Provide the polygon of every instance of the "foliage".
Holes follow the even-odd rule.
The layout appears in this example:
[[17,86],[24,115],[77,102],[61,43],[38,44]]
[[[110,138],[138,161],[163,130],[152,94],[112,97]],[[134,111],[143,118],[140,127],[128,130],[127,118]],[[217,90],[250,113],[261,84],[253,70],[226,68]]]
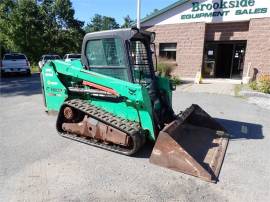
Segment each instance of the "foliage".
[[179,77],[175,75],[170,78],[172,79],[170,79],[173,85],[180,85],[181,83],[181,81]]
[[8,8],[9,12],[7,13],[6,18],[2,19],[0,23],[0,29],[4,31],[2,31],[2,35],[4,39],[4,45],[7,49],[18,52],[22,52],[26,54],[30,60],[34,59],[36,55],[34,54],[39,54],[40,47],[38,46],[40,38],[39,37],[42,33],[42,25],[38,7],[33,1],[11,1],[13,2],[12,6]]
[[153,11],[146,15],[146,17],[150,16],[154,14],[160,10],[156,8],[153,10]]
[[157,70],[161,76],[163,76],[170,77],[173,70],[173,66],[171,64],[167,63],[158,63],[157,66]]
[[91,19],[90,23],[87,24],[85,28],[85,31],[88,32],[93,32],[97,31],[106,30],[118,29],[120,27],[119,25],[114,18],[106,16],[98,15],[100,14],[95,14],[93,18]]
[[157,70],[161,76],[170,77],[172,72],[176,66],[175,62],[164,58],[160,58],[158,59]]
[[39,73],[40,71],[40,70],[39,66],[31,66],[31,73]]
[[132,25],[135,21],[131,19],[129,15],[128,15],[122,19],[124,19],[124,22],[122,26],[120,27],[123,28],[128,28],[132,27]]
[[0,4],[0,40],[1,58],[3,53],[6,50],[11,43],[10,37],[8,35],[7,31],[9,28],[10,17],[15,6],[15,2],[11,0],[2,0]]
[[259,76],[257,80],[250,83],[250,87],[254,90],[258,90],[257,91],[270,94],[270,74],[266,74]]
[[257,89],[261,92],[266,93],[270,93],[270,74],[266,75],[268,74],[263,75],[259,76],[258,80],[257,81]]
[[[114,18],[97,14],[94,15],[90,22],[83,29],[84,22],[77,20],[74,16],[75,12],[72,6],[71,0],[0,0],[0,59],[5,52],[20,52],[26,54],[32,65],[37,63],[42,54],[58,54],[62,56],[67,53],[74,52],[80,52],[82,39],[86,32],[91,32],[105,30],[118,29],[120,26]],[[121,27],[126,28],[131,27],[134,21],[128,15],[124,18],[124,22]]]
[[253,90],[257,90],[257,85],[256,81],[251,81],[253,82],[249,83],[249,87]]
[[174,75],[172,75],[173,70],[175,69],[176,65],[175,61],[166,59],[167,58],[160,58],[158,59],[157,68],[158,74],[163,77],[165,77],[169,78],[174,85],[179,85],[181,82],[180,78],[178,76]]
[[1,49],[9,50],[13,52],[21,52],[27,55],[31,62],[37,62],[40,56],[47,53],[54,53],[62,55],[68,52],[79,52],[81,44],[82,38],[85,34],[82,28],[84,23],[75,19],[74,16],[75,11],[72,7],[72,4],[70,0],[41,0],[37,1],[31,0],[2,0],[0,6],[0,28],[1,32],[0,33]]

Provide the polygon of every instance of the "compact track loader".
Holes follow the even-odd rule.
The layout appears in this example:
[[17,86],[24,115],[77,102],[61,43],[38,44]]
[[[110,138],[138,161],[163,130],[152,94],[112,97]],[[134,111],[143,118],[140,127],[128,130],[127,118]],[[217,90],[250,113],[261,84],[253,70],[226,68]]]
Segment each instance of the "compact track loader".
[[172,92],[175,88],[168,79],[156,75],[153,60],[155,53],[154,41],[155,33],[143,31],[134,28],[90,33],[85,36],[82,45],[82,59],[69,62],[58,60],[47,62],[42,69],[41,76],[45,107],[48,112],[58,111],[56,127],[58,132],[64,137],[125,155],[133,155],[145,144],[146,139],[156,142],[150,158],[151,163],[177,171],[199,177],[207,181],[216,182],[223,160],[228,142],[228,136],[224,128],[197,105],[193,104],[184,111],[177,114],[172,110]]

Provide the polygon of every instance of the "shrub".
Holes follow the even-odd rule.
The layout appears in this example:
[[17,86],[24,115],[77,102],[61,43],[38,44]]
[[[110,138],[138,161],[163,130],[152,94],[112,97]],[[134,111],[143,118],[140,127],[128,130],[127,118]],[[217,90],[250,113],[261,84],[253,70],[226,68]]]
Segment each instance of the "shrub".
[[158,71],[161,76],[163,76],[170,77],[173,70],[174,69],[172,65],[164,63],[158,63],[157,68]]
[[257,90],[257,85],[256,81],[252,81],[249,85],[252,90]]
[[157,70],[160,76],[169,78],[173,85],[179,85],[181,82],[180,78],[177,76],[176,75],[172,76],[172,73],[173,71],[176,67],[176,62],[172,60],[169,60],[165,58],[160,58],[158,59]]
[[258,80],[257,81],[256,88],[257,86],[258,91],[265,93],[270,93],[270,74],[267,74],[259,76]]
[[173,85],[180,85],[181,83],[181,81],[179,77],[177,76],[172,76],[171,79],[170,79]]
[[175,69],[176,66],[176,63],[173,61],[167,59],[161,58],[159,58],[157,66],[157,71],[158,71],[160,76],[168,77],[172,77],[171,76],[172,71]]
[[270,93],[270,75],[268,74],[264,74],[266,75],[262,75],[258,77],[256,81],[251,82],[249,85],[251,89],[261,92],[266,93]]

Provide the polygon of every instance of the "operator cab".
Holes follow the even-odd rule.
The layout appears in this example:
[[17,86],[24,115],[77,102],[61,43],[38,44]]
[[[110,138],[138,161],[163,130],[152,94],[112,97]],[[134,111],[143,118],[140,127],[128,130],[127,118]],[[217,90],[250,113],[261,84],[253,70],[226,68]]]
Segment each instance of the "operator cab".
[[82,61],[86,68],[92,71],[113,77],[126,81],[134,83],[138,83],[144,86],[149,86],[155,77],[152,59],[152,52],[150,48],[150,44],[154,39],[154,33],[150,32],[140,31],[137,29],[131,28],[133,29],[124,29],[105,31],[87,34],[84,39],[82,53]]
[[165,92],[159,88],[155,72],[152,58],[156,56],[155,51],[150,49],[156,34],[152,32],[142,31],[135,28],[130,29],[125,29],[113,30],[91,33],[87,34],[84,39],[82,49],[82,63],[84,64],[85,68],[98,73],[109,76],[129,82],[136,83],[147,88],[153,107],[153,113],[156,124],[160,129],[164,127],[164,125],[174,119],[174,113],[168,99],[167,92]]
[[133,82],[138,83],[146,87],[147,87],[151,84],[155,77],[154,68],[152,58],[153,53],[150,48],[151,42],[151,38],[154,38],[154,33],[151,33],[151,35],[147,34],[148,35],[139,32],[138,34],[134,35],[134,37],[129,40],[128,45],[129,56],[131,65]]

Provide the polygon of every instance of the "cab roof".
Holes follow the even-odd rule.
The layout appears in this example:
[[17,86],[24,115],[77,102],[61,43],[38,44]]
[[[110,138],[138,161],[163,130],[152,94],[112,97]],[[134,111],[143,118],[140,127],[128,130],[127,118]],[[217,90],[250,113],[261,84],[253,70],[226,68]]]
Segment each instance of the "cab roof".
[[102,31],[89,33],[85,35],[84,40],[84,42],[93,39],[98,39],[112,37],[118,37],[125,41],[125,40],[129,40],[135,36],[136,36],[136,38],[140,36],[138,35],[143,35],[149,37],[150,39],[152,32],[151,32],[140,30],[139,30],[136,28],[127,28],[123,29],[119,29]]

